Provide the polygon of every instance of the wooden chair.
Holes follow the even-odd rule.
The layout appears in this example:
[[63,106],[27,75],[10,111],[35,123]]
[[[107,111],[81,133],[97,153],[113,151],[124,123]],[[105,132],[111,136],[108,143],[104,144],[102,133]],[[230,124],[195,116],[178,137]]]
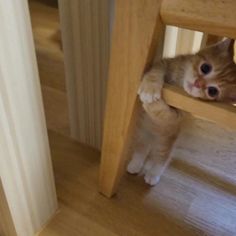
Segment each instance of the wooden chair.
[[[115,16],[112,41],[109,76],[106,108],[105,113],[104,134],[103,138],[102,155],[99,184],[100,192],[109,198],[116,192],[119,181],[124,171],[130,134],[132,133],[132,121],[135,116],[137,105],[137,90],[143,73],[146,67],[151,63],[157,48],[161,55],[165,25],[174,25],[180,27],[204,32],[216,35],[236,38],[236,2],[233,0],[196,1],[192,0],[117,0],[115,8]],[[234,107],[226,104],[208,103],[189,97],[182,91],[174,87],[166,86],[163,93],[164,98],[169,105],[176,107],[206,119],[228,127],[232,129],[236,129],[236,113]]]

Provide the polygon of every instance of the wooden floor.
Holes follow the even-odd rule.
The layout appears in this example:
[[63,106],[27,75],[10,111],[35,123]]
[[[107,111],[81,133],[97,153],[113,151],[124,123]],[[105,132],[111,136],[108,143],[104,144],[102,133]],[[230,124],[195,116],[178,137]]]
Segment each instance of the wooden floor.
[[[39,236],[46,236],[63,235],[67,236],[82,235],[88,236],[99,235],[105,236],[116,235],[161,235],[165,236],[208,235],[219,236],[224,235],[231,236],[236,235],[236,161],[235,157],[236,147],[236,139],[235,134],[227,138],[219,145],[219,137],[224,131],[211,125],[205,129],[205,123],[200,120],[190,124],[191,130],[187,129],[183,131],[182,137],[178,143],[173,153],[175,157],[170,167],[164,174],[159,184],[152,188],[145,185],[142,178],[126,174],[121,184],[119,193],[112,199],[108,199],[97,193],[97,184],[99,164],[99,152],[83,146],[74,141],[53,132],[49,132],[56,184],[60,207],[58,213]],[[191,142],[198,137],[202,142]],[[209,132],[213,133],[207,138],[206,136]],[[191,135],[194,130],[196,135]]]
[[118,193],[113,199],[107,199],[98,193],[97,186],[100,154],[96,150],[83,146],[60,134],[69,135],[68,111],[64,76],[63,57],[60,47],[54,36],[58,28],[58,9],[40,4],[36,1],[31,1],[31,8],[32,21],[41,80],[43,95],[51,148],[57,191],[60,206],[58,212],[52,220],[40,234],[40,236],[54,236],[58,235],[69,236],[83,235],[88,236],[108,236],[112,235],[129,236],[135,235],[174,236],[208,235],[217,236],[236,236],[236,133],[227,131],[208,122],[195,119],[187,120],[173,152],[174,159],[157,186],[151,188],[144,184],[143,178],[126,174],[123,179]]
[[[46,5],[37,0],[30,0],[30,10],[35,44],[38,64],[44,104],[47,123],[47,127],[52,130],[59,132],[65,135],[69,135],[70,131],[69,122],[68,107],[66,91],[65,78],[63,55],[60,42],[60,35],[58,34],[59,26],[59,17],[57,8],[53,7],[50,5]],[[49,0],[41,0],[45,2]],[[52,2],[55,0],[51,0],[48,2]]]

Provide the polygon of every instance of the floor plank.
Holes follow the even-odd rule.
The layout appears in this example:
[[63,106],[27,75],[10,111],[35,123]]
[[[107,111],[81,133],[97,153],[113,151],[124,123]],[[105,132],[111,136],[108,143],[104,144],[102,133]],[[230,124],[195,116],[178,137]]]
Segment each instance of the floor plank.
[[68,105],[66,93],[63,92],[59,90],[46,86],[42,86],[42,91],[44,106],[46,118],[47,126],[47,128],[58,132],[59,133],[70,136],[69,116]]
[[[223,149],[227,147],[225,153],[229,153],[229,147],[234,152],[236,140],[234,135],[230,143],[217,144],[222,153],[218,155],[214,149],[207,152],[207,159],[203,156],[198,158],[199,151],[188,149],[189,144],[183,149],[181,141],[188,138],[189,129],[183,131],[183,136],[177,144],[174,153],[174,159],[157,186],[151,188],[146,185],[141,177],[133,176],[126,174],[121,184],[119,193],[112,199],[107,199],[98,193],[97,186],[100,152],[81,145],[74,141],[50,131],[49,134],[57,189],[60,205],[59,212],[41,234],[41,236],[54,235],[150,235],[161,235],[166,236],[179,235],[183,236],[188,235],[236,235],[235,223],[236,219],[236,173],[231,171],[236,167],[233,155],[227,157],[230,161],[223,166],[224,162],[222,155]],[[205,128],[202,122],[198,120],[191,124],[192,128],[200,131],[196,135],[200,140],[204,137],[204,133],[213,128],[209,125]],[[221,130],[214,127],[215,134]],[[225,172],[226,168],[230,171]]]
[[38,64],[41,82],[45,86],[51,87],[62,91],[66,91],[64,67],[63,54],[61,46],[60,33],[59,18],[58,9],[54,7],[47,6],[39,1],[31,0],[30,3],[30,9],[32,25],[35,44]]
[[45,1],[32,0],[29,2],[33,32],[40,78],[46,118],[48,128],[68,136],[70,135],[70,130],[67,94],[65,82],[64,61],[63,52],[61,46],[58,8],[52,3],[56,1],[52,0],[48,6]]

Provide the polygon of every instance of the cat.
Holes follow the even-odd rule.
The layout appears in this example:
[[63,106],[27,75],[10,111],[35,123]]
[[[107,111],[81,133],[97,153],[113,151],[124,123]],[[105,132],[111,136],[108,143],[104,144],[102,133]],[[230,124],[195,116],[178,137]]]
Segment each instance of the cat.
[[156,185],[159,181],[162,174],[171,160],[170,153],[173,145],[177,137],[184,117],[182,111],[167,105],[161,97],[161,93],[164,82],[175,85],[184,89],[190,96],[211,101],[215,101],[236,102],[236,66],[233,60],[233,46],[234,40],[227,39],[216,44],[201,50],[198,53],[189,55],[181,55],[174,58],[161,59],[150,68],[144,75],[139,88],[138,93],[144,109],[140,110],[139,118],[137,124],[134,143],[134,152],[132,158],[127,167],[127,171],[132,174],[144,174],[145,182],[150,185]]

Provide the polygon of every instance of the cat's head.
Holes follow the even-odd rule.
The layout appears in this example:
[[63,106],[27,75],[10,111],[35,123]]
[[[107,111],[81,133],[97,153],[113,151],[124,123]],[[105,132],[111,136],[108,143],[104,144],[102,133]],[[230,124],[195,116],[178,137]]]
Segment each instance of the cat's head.
[[232,102],[236,102],[236,65],[233,60],[233,46],[234,40],[228,39],[214,45],[201,50],[197,54],[192,57],[191,62],[187,66],[183,82],[184,88],[191,96],[197,97],[208,100],[225,101]]

